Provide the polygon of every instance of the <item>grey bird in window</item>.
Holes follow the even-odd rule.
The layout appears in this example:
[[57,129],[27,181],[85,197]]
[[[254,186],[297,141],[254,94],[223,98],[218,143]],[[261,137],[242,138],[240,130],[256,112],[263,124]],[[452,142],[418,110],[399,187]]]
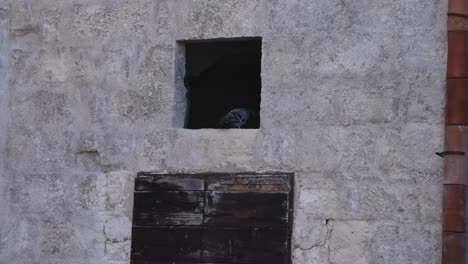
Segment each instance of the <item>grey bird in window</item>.
[[253,113],[251,110],[244,108],[235,108],[226,113],[219,121],[217,124],[217,127],[222,128],[240,128],[247,124],[248,121],[253,117]]

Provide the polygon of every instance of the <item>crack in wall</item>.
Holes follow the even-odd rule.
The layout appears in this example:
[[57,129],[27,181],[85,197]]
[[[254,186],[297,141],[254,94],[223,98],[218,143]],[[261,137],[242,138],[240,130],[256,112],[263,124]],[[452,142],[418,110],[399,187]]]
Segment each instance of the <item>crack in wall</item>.
[[299,244],[294,246],[294,248],[298,248],[303,251],[306,251],[311,250],[315,248],[323,247],[327,247],[328,249],[328,254],[330,251],[330,247],[329,243],[331,238],[331,234],[333,229],[332,224],[330,219],[326,219],[325,222],[325,224],[327,228],[326,234],[324,238],[321,243],[311,245],[310,247],[303,247]]
[[330,257],[331,255],[331,237],[333,229],[333,228],[329,226],[330,220],[328,219],[326,220],[327,228],[327,239],[326,241],[328,242],[327,247],[327,257],[328,263],[331,263]]

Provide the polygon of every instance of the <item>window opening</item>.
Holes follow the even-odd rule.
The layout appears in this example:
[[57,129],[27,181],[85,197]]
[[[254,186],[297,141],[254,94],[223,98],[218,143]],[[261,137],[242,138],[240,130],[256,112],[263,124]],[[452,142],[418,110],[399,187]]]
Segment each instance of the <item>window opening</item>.
[[230,128],[259,128],[260,123],[261,67],[261,38],[242,38],[241,39],[190,41],[182,42],[185,50],[185,75],[184,82],[187,93],[187,113],[185,127],[190,129],[211,128],[225,129]]

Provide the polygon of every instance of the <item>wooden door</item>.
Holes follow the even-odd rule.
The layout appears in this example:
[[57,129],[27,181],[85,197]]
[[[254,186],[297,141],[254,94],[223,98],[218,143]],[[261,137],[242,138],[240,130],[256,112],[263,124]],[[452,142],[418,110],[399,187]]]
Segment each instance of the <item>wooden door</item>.
[[210,263],[229,264],[233,263],[252,264],[290,264],[290,238],[291,230],[293,178],[291,174],[216,174],[166,175],[146,173],[140,173],[136,179],[133,220],[131,264],[183,264]]

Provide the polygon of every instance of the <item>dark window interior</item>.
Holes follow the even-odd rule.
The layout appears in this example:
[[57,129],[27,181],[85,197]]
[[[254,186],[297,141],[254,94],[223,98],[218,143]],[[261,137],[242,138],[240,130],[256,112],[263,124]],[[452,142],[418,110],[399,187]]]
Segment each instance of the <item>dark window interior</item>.
[[[261,66],[261,38],[249,38],[247,39],[220,40],[189,42],[185,43],[186,70],[185,83],[187,90],[188,107],[186,127],[190,129],[209,128],[259,128],[260,120]],[[242,109],[240,113],[246,114],[246,121],[234,122],[224,122],[229,112],[235,109]]]

